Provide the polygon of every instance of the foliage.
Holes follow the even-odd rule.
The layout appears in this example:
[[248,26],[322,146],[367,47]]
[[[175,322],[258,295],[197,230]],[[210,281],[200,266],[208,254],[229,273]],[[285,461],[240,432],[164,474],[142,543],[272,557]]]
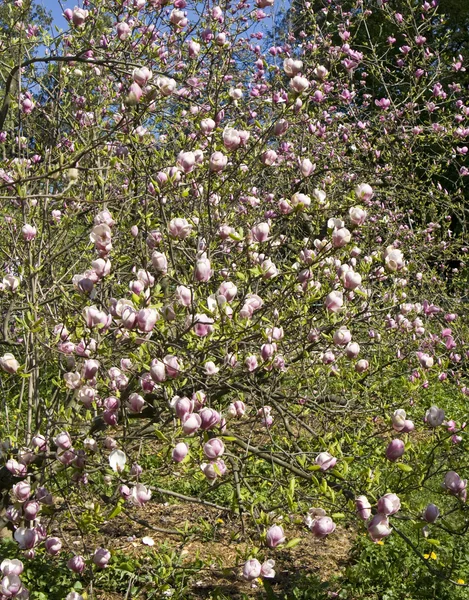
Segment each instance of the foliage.
[[[463,598],[466,589],[467,477],[466,399],[468,395],[466,199],[468,117],[465,64],[435,3],[400,3],[367,1],[300,7],[304,31],[291,30],[281,46],[267,43],[274,12],[269,1],[224,5],[98,0],[93,5],[64,10],[70,27],[53,38],[45,26],[33,30],[22,24],[33,8],[16,3],[2,12],[3,102],[0,112],[2,159],[0,174],[1,329],[2,461],[0,479],[5,521],[18,545],[3,564],[3,597],[98,598],[103,591],[136,598],[187,597],[197,594],[198,576],[210,579],[208,593],[221,598],[226,590],[212,582],[222,578],[246,598],[257,585],[265,597],[419,597],[423,581],[431,582],[420,597]],[[331,574],[316,563],[295,579],[299,550],[319,555],[343,535],[354,545],[347,570]],[[151,550],[132,533],[127,551],[118,546],[118,531],[138,524],[161,537]],[[24,564],[8,562],[19,555]]]

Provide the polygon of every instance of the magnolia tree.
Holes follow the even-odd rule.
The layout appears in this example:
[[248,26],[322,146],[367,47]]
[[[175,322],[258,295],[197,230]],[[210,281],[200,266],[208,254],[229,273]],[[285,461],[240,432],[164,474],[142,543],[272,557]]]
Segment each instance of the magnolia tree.
[[[94,536],[86,526],[88,514],[129,514],[171,498],[225,510],[247,545],[243,561],[223,565],[245,580],[275,577],[276,547],[291,547],[311,535],[326,544],[338,527],[367,534],[374,543],[398,535],[427,565],[432,575],[464,587],[457,559],[434,567],[423,556],[422,543],[439,535],[460,536],[467,532],[464,395],[469,395],[466,373],[468,346],[463,302],[466,261],[463,182],[469,171],[466,165],[469,107],[459,75],[465,71],[464,60],[433,35],[438,18],[436,2],[410,2],[400,14],[387,2],[358,1],[347,10],[332,3],[317,12],[305,6],[308,28],[271,43],[276,8],[272,0],[224,5],[104,0],[63,10],[70,27],[53,38],[44,27],[27,22],[31,7],[17,0],[3,16],[0,202],[2,457],[0,477],[4,519],[25,559],[2,561],[1,598],[28,598],[30,593],[21,579],[24,565],[45,553],[79,577],[90,599],[97,576],[112,562],[112,539]],[[381,20],[391,37],[362,41],[370,18]],[[288,524],[303,522],[303,537],[292,540]]]

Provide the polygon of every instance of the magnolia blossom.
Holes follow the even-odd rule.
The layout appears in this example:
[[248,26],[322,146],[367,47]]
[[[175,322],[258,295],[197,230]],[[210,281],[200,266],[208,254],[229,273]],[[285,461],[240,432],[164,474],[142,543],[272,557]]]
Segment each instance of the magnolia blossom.
[[284,70],[287,76],[291,78],[300,73],[303,67],[303,62],[300,60],[296,60],[292,58],[286,58],[283,64]]
[[429,504],[428,504],[423,513],[422,518],[428,523],[434,523],[437,519],[440,513],[438,507],[431,503]]
[[436,406],[432,406],[431,408],[427,410],[425,417],[425,421],[432,427],[437,427],[443,424],[445,417],[445,412],[441,409]]
[[187,455],[189,451],[189,450],[187,446],[184,442],[179,442],[175,447],[172,452],[172,459],[176,462],[182,462]]
[[385,251],[384,254],[385,265],[388,271],[394,272],[395,271],[400,270],[404,267],[405,263],[403,255],[401,251],[393,246],[388,246]]
[[387,516],[381,513],[377,513],[371,520],[368,525],[368,532],[371,538],[375,542],[377,542],[388,536],[392,533],[392,529],[390,526],[389,521]]
[[15,575],[19,576],[23,572],[24,568],[22,561],[15,559],[4,559],[0,565],[0,569],[3,575],[6,576],[11,575]]
[[393,439],[389,444],[386,449],[386,458],[391,461],[395,461],[403,455],[405,450],[405,446],[403,441],[399,439]]
[[324,302],[327,309],[328,310],[333,313],[338,312],[343,306],[344,302],[342,293],[338,291],[331,291],[326,297]]
[[286,538],[285,537],[283,527],[275,525],[268,529],[266,537],[266,543],[269,548],[274,548],[281,544],[285,542]]
[[334,467],[337,463],[337,459],[327,452],[321,452],[315,459],[316,464],[320,466],[320,471],[326,471]]
[[466,500],[467,488],[467,480],[463,480],[457,473],[453,471],[449,471],[445,476],[444,483],[444,487],[452,494],[459,497],[464,501]]
[[358,185],[355,190],[356,197],[361,200],[365,200],[370,201],[374,194],[372,187],[368,184],[364,183]]
[[117,472],[119,473],[123,471],[127,460],[125,453],[121,450],[115,449],[110,453],[109,458],[109,463],[113,471]]
[[205,253],[196,261],[195,271],[194,274],[196,281],[201,282],[208,282],[212,276],[213,272],[211,268],[211,264]]
[[349,217],[351,222],[355,225],[362,225],[365,221],[367,216],[367,212],[359,206],[354,206],[356,207],[351,207],[349,210]]
[[15,374],[18,370],[20,366],[14,355],[10,353],[5,353],[0,359],[0,368],[6,372],[10,374]]
[[257,242],[264,242],[268,240],[270,231],[270,227],[268,223],[261,223],[251,228],[251,232],[253,240]]
[[401,505],[399,497],[393,493],[388,493],[381,497],[378,501],[377,507],[379,512],[386,516],[394,514],[400,510]]
[[89,14],[88,10],[83,9],[75,6],[73,10],[72,16],[71,19],[74,25],[79,28],[83,27],[87,18]]
[[203,449],[204,453],[208,459],[213,460],[222,456],[225,450],[224,445],[221,439],[217,438],[211,438],[208,442],[204,444]]
[[228,160],[227,156],[219,151],[215,151],[211,156],[209,162],[209,167],[211,171],[218,172],[222,171],[226,167]]
[[336,525],[330,517],[324,516],[318,516],[313,519],[311,523],[310,528],[313,534],[316,538],[321,539],[334,532],[336,528]]
[[100,568],[105,568],[109,562],[111,558],[111,554],[107,549],[101,548],[97,548],[92,558],[93,563]]
[[391,418],[392,418],[392,422],[393,428],[397,431],[401,431],[405,426],[406,418],[406,414],[405,410],[401,409],[397,409],[393,414]]
[[218,476],[223,476],[227,470],[224,462],[222,459],[218,459],[209,463],[201,463],[201,469],[204,474],[208,480],[213,484],[215,480]]
[[307,90],[310,86],[310,82],[304,77],[299,76],[295,76],[290,82],[290,86],[295,92],[300,93],[301,93]]
[[249,581],[256,579],[261,575],[261,563],[256,559],[250,559],[244,564],[243,571],[243,577]]
[[156,80],[156,85],[160,92],[164,96],[169,96],[174,93],[177,87],[177,83],[174,79],[163,76],[159,76]]
[[358,496],[355,501],[356,510],[359,518],[365,521],[368,520],[371,515],[371,505],[368,500],[365,496]]
[[169,226],[169,232],[171,236],[177,239],[182,240],[186,239],[190,234],[192,230],[192,225],[184,218],[175,218],[170,221]]
[[294,209],[301,210],[307,208],[311,205],[311,199],[308,195],[301,193],[297,192],[291,197],[290,202],[291,207],[296,208]]

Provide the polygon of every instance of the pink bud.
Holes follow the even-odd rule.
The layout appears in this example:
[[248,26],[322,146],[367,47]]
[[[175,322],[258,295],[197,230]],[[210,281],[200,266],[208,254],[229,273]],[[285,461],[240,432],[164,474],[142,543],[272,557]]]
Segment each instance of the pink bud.
[[88,16],[88,11],[80,8],[79,7],[75,7],[73,11],[71,20],[75,26],[80,28],[84,25],[85,21]]
[[368,361],[364,359],[360,359],[356,364],[355,367],[355,371],[358,373],[362,373],[368,370],[369,366],[369,362]]
[[24,568],[22,561],[15,559],[4,559],[0,565],[0,570],[4,576],[13,575],[19,576],[23,572]]
[[346,271],[343,277],[344,287],[349,290],[355,290],[360,284],[361,286],[362,279],[360,274],[353,271]]
[[208,430],[216,426],[220,422],[221,418],[219,413],[215,410],[210,408],[205,408],[199,413],[200,419],[200,427],[204,430]]
[[342,307],[344,303],[343,298],[343,293],[336,291],[332,291],[326,296],[325,301],[325,305],[327,309],[331,312],[335,313],[339,311]]
[[343,326],[333,333],[333,344],[341,346],[345,346],[350,343],[351,339],[351,332],[344,326]]
[[314,519],[311,526],[311,530],[315,537],[321,539],[334,532],[336,528],[335,524],[331,518],[326,516],[322,516]]
[[168,262],[166,257],[162,252],[154,251],[151,258],[153,267],[157,272],[162,274],[166,274],[168,270]]
[[124,22],[119,22],[116,28],[118,38],[122,41],[123,41],[129,37],[130,33],[130,28],[128,24]]
[[396,494],[392,493],[386,494],[378,500],[377,508],[379,513],[381,513],[387,516],[392,515],[399,511],[401,507],[400,500]]
[[38,502],[36,501],[28,501],[30,502],[26,502],[23,506],[23,512],[25,519],[31,521],[35,520],[40,510],[40,506]]
[[357,497],[355,502],[357,513],[360,519],[364,520],[368,520],[371,515],[371,505],[368,500],[364,495]]
[[182,420],[182,428],[185,435],[191,435],[197,431],[200,427],[202,422],[201,418],[198,414],[194,413],[189,413],[184,416]]
[[0,368],[6,372],[10,374],[15,374],[18,370],[20,365],[12,353],[5,353],[0,359]]
[[19,502],[24,502],[28,500],[30,496],[31,490],[29,483],[25,481],[21,481],[14,485],[13,486],[11,492],[14,499]]
[[193,411],[193,405],[190,399],[186,397],[178,397],[174,405],[174,410],[175,408],[176,415],[179,419],[183,420],[185,416]]
[[217,438],[212,438],[204,445],[203,450],[208,459],[213,460],[218,458],[222,456],[225,450],[223,442]]
[[196,281],[201,282],[208,282],[213,274],[210,261],[204,254],[203,256],[198,259],[196,263],[195,269],[195,273],[194,273]]
[[389,521],[386,515],[379,513],[378,512],[371,520],[368,525],[368,532],[370,536],[373,541],[377,542],[388,536],[392,533],[392,529],[389,524]]
[[148,332],[152,331],[158,319],[159,315],[157,310],[153,308],[146,308],[140,310],[137,314],[137,324],[140,331],[144,332]]
[[461,497],[464,501],[466,496],[467,480],[463,480],[457,473],[453,471],[449,471],[446,475],[444,481],[444,487],[452,494]]
[[395,461],[403,455],[405,451],[405,446],[403,441],[399,439],[393,439],[389,444],[386,449],[386,458],[391,461]]
[[435,505],[430,503],[431,504],[428,504],[423,513],[423,519],[428,523],[434,523],[437,519],[440,513],[439,509]]
[[176,462],[182,462],[187,455],[189,451],[189,450],[186,444],[182,442],[179,442],[175,447],[172,452],[172,459]]
[[111,554],[108,550],[100,547],[96,549],[94,554],[92,560],[95,565],[100,568],[105,568],[109,562],[111,558]]
[[330,453],[326,452],[321,452],[323,453],[319,453],[315,460],[315,463],[320,466],[320,471],[326,471],[331,468],[335,466],[337,462],[337,458],[333,457]]
[[56,537],[52,537],[45,540],[45,548],[48,554],[52,555],[53,556],[57,555],[60,551],[62,547],[62,543],[60,539]]
[[370,185],[365,183],[366,184],[360,184],[356,187],[355,192],[357,198],[361,200],[370,201],[374,194],[373,190]]
[[216,151],[211,156],[209,162],[209,167],[211,171],[218,172],[222,171],[227,165],[228,159],[222,152]]
[[163,359],[166,369],[167,376],[173,379],[177,378],[180,374],[182,370],[182,365],[177,357],[172,355],[166,355]]
[[243,576],[247,581],[252,581],[260,577],[261,573],[261,563],[256,559],[250,559],[244,564],[243,571]]
[[139,103],[143,95],[143,91],[141,87],[135,82],[133,82],[130,86],[129,90],[129,94],[127,95],[126,102],[131,106],[133,106]]
[[74,572],[80,574],[83,572],[86,566],[85,559],[81,556],[77,555],[73,557],[67,562],[67,567]]
[[285,542],[286,539],[284,534],[283,527],[275,525],[271,527],[267,532],[266,539],[266,543],[269,548],[274,548],[281,544]]
[[[135,414],[139,413],[142,411],[145,404],[143,397],[136,393],[133,393],[129,396],[128,401],[128,405],[130,412],[134,413]],[[164,369],[164,364],[163,367]]]
[[304,77],[296,75],[292,80],[291,78],[290,84],[291,88],[297,93],[301,93],[307,90],[310,86],[310,82]]
[[350,220],[353,224],[358,225],[362,225],[365,221],[367,216],[367,212],[363,209],[361,207],[355,206],[357,207],[351,207],[349,210],[349,214]]
[[69,434],[66,432],[62,432],[58,435],[57,435],[54,441],[57,446],[61,449],[66,450],[70,448],[71,448],[72,444]]
[[351,238],[351,234],[349,230],[344,227],[333,230],[332,237],[332,243],[335,248],[342,248],[350,242]]
[[306,158],[301,161],[300,166],[300,170],[303,177],[309,177],[314,171],[316,167],[316,165],[311,162],[312,161],[307,158]]
[[253,239],[257,242],[264,242],[268,239],[270,231],[270,227],[268,223],[260,223],[252,228],[251,232]]
[[33,240],[36,236],[37,234],[37,228],[28,224],[25,224],[22,228],[22,232],[23,238],[24,240],[29,242]]

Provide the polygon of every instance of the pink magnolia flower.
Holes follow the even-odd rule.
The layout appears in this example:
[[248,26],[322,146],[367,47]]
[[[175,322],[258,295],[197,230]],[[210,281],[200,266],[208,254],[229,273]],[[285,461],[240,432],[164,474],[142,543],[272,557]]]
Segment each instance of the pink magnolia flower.
[[360,519],[364,520],[364,521],[368,520],[371,515],[371,505],[368,500],[365,496],[360,496],[356,498],[355,502],[357,513]]
[[100,568],[105,568],[109,562],[111,558],[111,554],[108,550],[100,547],[96,549],[94,554],[92,558],[93,563]]
[[377,542],[388,536],[392,533],[392,529],[390,526],[388,518],[385,514],[377,513],[371,520],[368,525],[368,532],[371,538],[375,542]]
[[334,532],[336,528],[336,525],[330,517],[324,516],[319,516],[314,518],[311,524],[310,528],[313,534],[316,538],[321,539]]
[[334,313],[339,311],[343,307],[344,301],[342,292],[336,291],[331,291],[326,297],[324,302],[327,310]]
[[284,534],[284,529],[280,526],[275,525],[271,527],[267,532],[266,539],[266,543],[269,548],[275,548],[279,545],[285,542],[286,538]]
[[396,494],[392,493],[388,493],[381,497],[378,501],[377,508],[379,513],[387,516],[392,515],[399,511],[401,506],[400,499]]
[[399,439],[393,439],[389,444],[386,449],[386,458],[393,462],[395,461],[403,455],[405,450],[405,446],[403,441]]
[[315,463],[320,466],[320,471],[326,471],[334,467],[337,462],[337,458],[333,457],[330,453],[326,452],[322,452],[315,458]]
[[182,462],[187,455],[189,451],[189,450],[186,444],[182,442],[179,442],[175,447],[172,452],[172,459],[176,462]]
[[209,162],[209,167],[211,171],[216,172],[221,172],[226,167],[228,160],[227,156],[219,151],[215,151],[211,156]]

